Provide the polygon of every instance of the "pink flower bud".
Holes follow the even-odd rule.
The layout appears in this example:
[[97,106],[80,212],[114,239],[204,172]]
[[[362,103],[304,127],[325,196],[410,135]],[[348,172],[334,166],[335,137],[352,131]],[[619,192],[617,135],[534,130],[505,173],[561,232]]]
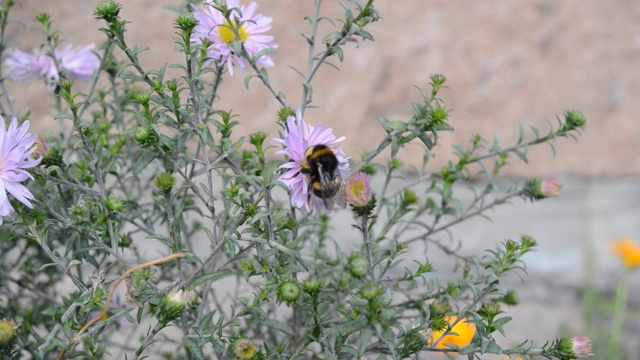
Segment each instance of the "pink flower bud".
[[348,203],[355,207],[364,207],[370,202],[372,197],[371,192],[370,180],[369,176],[361,172],[354,175],[348,182],[346,186],[346,198]]
[[540,184],[540,190],[541,194],[545,197],[555,197],[559,196],[561,191],[562,185],[556,178],[550,178],[543,180]]

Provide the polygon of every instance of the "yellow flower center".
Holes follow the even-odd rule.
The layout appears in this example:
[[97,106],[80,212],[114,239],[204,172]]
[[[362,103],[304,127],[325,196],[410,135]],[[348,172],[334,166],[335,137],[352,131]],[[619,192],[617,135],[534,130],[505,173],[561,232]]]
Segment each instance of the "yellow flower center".
[[355,182],[353,183],[352,183],[349,190],[356,198],[362,198],[366,192],[366,188],[364,183],[360,182]]
[[225,24],[220,26],[219,33],[220,31],[220,37],[223,42],[227,44],[230,44],[234,42],[239,41],[245,42],[248,38],[248,35],[244,29],[244,26],[238,27],[235,22],[229,23],[225,21]]

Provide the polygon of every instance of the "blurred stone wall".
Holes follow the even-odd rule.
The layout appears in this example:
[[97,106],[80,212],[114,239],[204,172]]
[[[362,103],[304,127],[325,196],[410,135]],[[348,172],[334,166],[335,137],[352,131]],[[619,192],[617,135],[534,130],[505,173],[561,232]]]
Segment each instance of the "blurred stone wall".
[[[373,149],[384,135],[377,118],[383,116],[391,120],[407,120],[411,114],[410,103],[421,101],[414,84],[427,89],[429,74],[440,73],[449,77],[448,88],[441,94],[453,111],[451,123],[457,131],[444,135],[431,166],[435,170],[450,158],[452,144],[467,145],[472,134],[481,134],[491,141],[495,133],[506,146],[517,138],[519,124],[537,127],[544,133],[566,109],[579,109],[588,119],[587,128],[577,142],[570,140],[558,140],[556,158],[548,146],[532,149],[528,167],[514,158],[508,170],[512,175],[541,177],[557,174],[590,176],[640,175],[640,133],[639,112],[640,77],[636,72],[640,63],[640,2],[628,0],[601,1],[591,0],[537,0],[483,1],[407,0],[399,2],[380,0],[376,6],[383,18],[368,28],[377,41],[345,46],[345,58],[337,70],[324,66],[314,82],[314,104],[320,108],[307,111],[306,120],[333,126],[337,135],[348,136],[344,148],[356,159],[367,150]],[[300,105],[301,79],[288,65],[305,69],[308,47],[300,34],[310,30],[303,17],[313,14],[314,1],[291,0],[287,1],[261,0],[259,11],[273,18],[273,33],[279,46],[275,59],[277,67],[268,71],[275,89],[285,92],[289,106]],[[7,34],[19,49],[30,50],[42,43],[35,16],[43,11],[51,14],[62,38],[75,44],[100,43],[106,38],[98,29],[103,25],[92,18],[97,0],[22,0]],[[183,61],[174,44],[177,39],[172,23],[176,14],[162,7],[179,4],[179,0],[119,0],[123,6],[122,17],[132,22],[128,27],[128,44],[151,48],[140,57],[146,69],[158,68],[163,64]],[[219,107],[241,114],[242,128],[236,128],[239,133],[262,131],[278,135],[274,120],[278,104],[257,80],[251,82],[249,90],[244,89],[242,73],[223,81]],[[53,102],[43,84],[34,83],[27,87],[13,83],[10,88],[21,114],[30,111],[32,120],[42,131],[55,127]],[[420,164],[422,159],[419,145],[411,145],[404,154],[408,164]],[[337,0],[324,0],[324,13],[330,17],[340,17],[342,10]],[[331,30],[327,22],[321,31]]]

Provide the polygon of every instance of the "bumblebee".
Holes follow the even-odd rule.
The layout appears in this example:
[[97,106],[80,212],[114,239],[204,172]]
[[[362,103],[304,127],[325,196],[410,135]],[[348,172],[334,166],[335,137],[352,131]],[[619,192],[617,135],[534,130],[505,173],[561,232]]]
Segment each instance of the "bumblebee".
[[301,165],[301,173],[307,176],[309,180],[308,199],[310,203],[312,194],[317,197],[323,200],[328,209],[331,209],[337,199],[342,207],[343,205],[344,194],[342,190],[343,182],[339,172],[339,162],[334,152],[328,146],[321,144],[308,148],[305,154],[305,158]]

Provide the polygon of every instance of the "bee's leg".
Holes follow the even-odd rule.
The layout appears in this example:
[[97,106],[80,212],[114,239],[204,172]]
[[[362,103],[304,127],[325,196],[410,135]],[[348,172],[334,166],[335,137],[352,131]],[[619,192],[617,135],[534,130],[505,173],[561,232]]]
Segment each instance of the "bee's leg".
[[313,188],[313,182],[309,181],[308,190],[308,198],[307,200],[309,205],[311,205],[311,199]]

